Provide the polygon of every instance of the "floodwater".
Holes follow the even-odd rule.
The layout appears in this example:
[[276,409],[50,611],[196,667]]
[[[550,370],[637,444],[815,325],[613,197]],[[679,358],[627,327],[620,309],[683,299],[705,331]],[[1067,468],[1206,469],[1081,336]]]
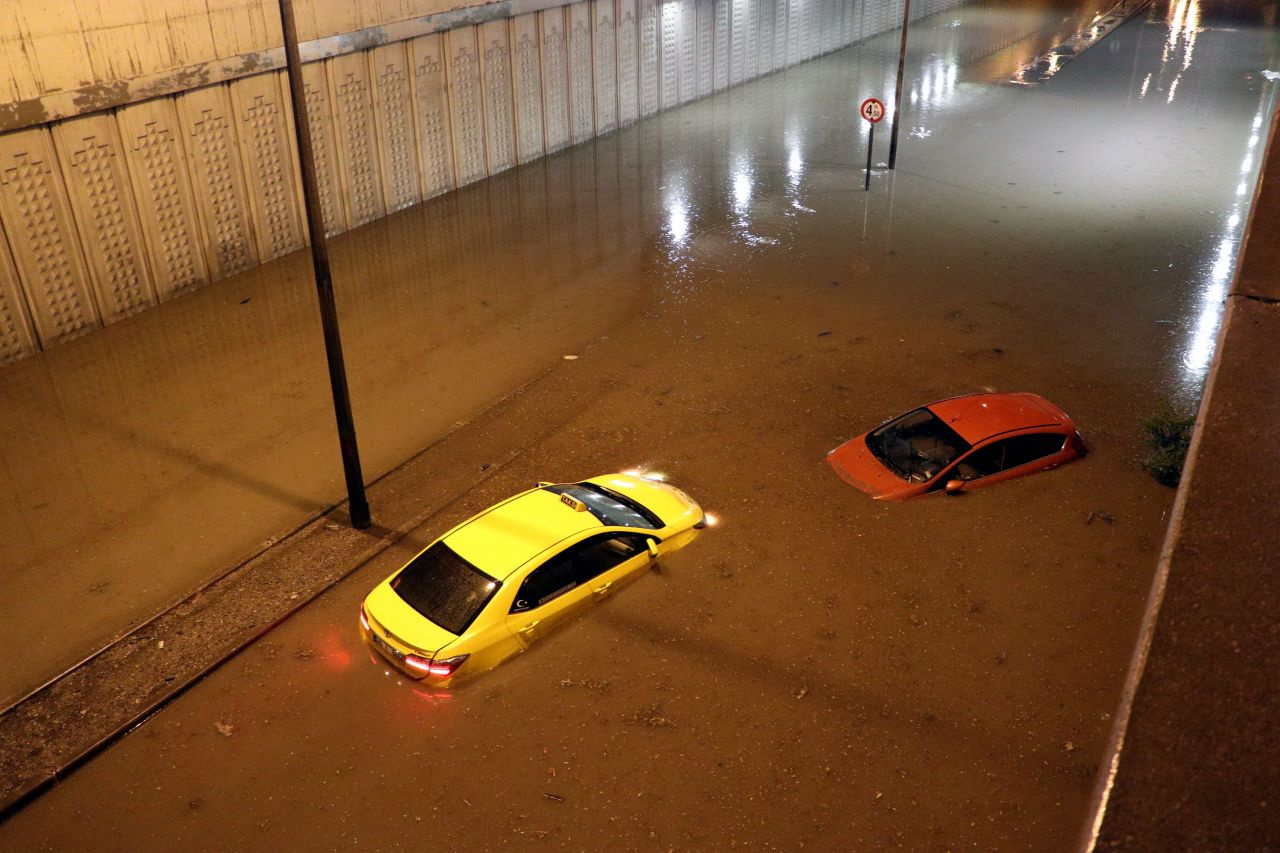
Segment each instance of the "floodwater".
[[[1173,497],[1141,471],[1139,421],[1162,395],[1194,399],[1208,365],[1276,90],[1259,72],[1280,67],[1280,39],[1253,23],[1216,27],[1212,3],[1156,5],[1028,90],[975,79],[970,65],[1001,21],[992,11],[958,10],[913,26],[898,169],[862,192],[866,133],[852,106],[869,96],[890,96],[897,38],[887,36],[658,117],[351,235],[335,253],[358,425],[375,472],[522,380],[575,415],[564,427],[506,423],[520,456],[447,511],[257,643],[0,828],[0,849],[567,848],[1069,849],[1081,827]],[[198,542],[161,537],[176,562],[223,547],[228,530],[271,527],[333,499],[339,478],[323,394],[323,366],[301,266],[223,284],[0,375],[66,416],[62,433],[6,432],[47,445],[86,496],[122,471],[169,465],[189,479],[132,507],[144,519],[192,496]],[[359,599],[413,550],[459,519],[537,480],[565,480],[638,465],[659,468],[724,519],[722,525],[530,653],[452,693],[431,693],[393,676],[361,647],[354,623]],[[931,399],[985,389],[1039,391],[1071,412],[1094,451],[1080,463],[961,497],[878,505],[845,485],[822,463],[826,451],[887,417]],[[165,348],[130,373],[131,338],[151,316],[169,316]],[[88,559],[96,538],[60,546],[47,526],[27,526],[45,552]],[[81,360],[105,385],[61,386],[51,378],[60,360]],[[143,416],[152,395],[184,402],[172,423]],[[98,593],[69,585],[59,592],[84,610]],[[245,437],[238,443],[199,444],[208,429]],[[114,475],[84,461],[120,457]],[[51,504],[70,537],[79,522]]]

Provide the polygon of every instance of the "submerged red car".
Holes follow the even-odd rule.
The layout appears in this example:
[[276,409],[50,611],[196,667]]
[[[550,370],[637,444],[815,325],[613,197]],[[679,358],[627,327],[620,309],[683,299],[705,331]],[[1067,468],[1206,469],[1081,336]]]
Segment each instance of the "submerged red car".
[[950,398],[910,411],[846,442],[827,455],[827,461],[842,479],[878,500],[897,500],[937,491],[955,493],[1055,467],[1085,454],[1086,448],[1070,416],[1048,400],[1033,393],[987,393]]

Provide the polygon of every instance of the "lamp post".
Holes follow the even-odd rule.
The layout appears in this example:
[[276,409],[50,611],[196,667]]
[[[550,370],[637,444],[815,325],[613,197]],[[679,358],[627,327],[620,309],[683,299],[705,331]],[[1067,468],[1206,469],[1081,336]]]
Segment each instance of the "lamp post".
[[899,134],[899,116],[902,99],[905,57],[907,42],[910,0],[904,0],[902,27],[897,73],[896,90],[894,104],[889,159],[889,169],[895,169]]
[[311,251],[331,386],[348,497],[348,506],[351,525],[357,529],[367,529],[371,523],[370,511],[365,492],[351,407],[321,211],[318,201],[315,170],[292,0],[279,0],[296,141],[302,177],[303,201],[309,229]]

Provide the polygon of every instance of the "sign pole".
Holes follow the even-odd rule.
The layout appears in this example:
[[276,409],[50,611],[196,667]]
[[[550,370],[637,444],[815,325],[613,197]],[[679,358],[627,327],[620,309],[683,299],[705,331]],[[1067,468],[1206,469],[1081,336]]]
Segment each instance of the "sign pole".
[[868,142],[867,157],[867,161],[865,171],[865,176],[864,191],[869,191],[872,163],[872,157],[875,125],[873,122],[870,127]]
[[865,172],[864,191],[869,191],[873,152],[874,136],[874,130],[877,123],[882,120],[885,114],[884,104],[878,98],[868,98],[861,103],[859,110],[860,116],[871,124],[868,138],[867,161]]

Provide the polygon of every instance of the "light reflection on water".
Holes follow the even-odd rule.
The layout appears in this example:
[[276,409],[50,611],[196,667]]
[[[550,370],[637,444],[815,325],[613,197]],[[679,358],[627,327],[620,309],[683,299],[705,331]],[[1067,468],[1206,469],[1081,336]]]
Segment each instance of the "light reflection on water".
[[[1219,242],[1216,256],[1209,266],[1201,288],[1199,313],[1190,328],[1186,346],[1182,356],[1183,377],[1188,386],[1197,391],[1202,388],[1214,353],[1229,283],[1234,274],[1241,240],[1240,231],[1248,203],[1244,197],[1252,181],[1255,163],[1253,152],[1261,139],[1256,132],[1248,138],[1239,171],[1246,176],[1237,186],[1234,202],[1224,222],[1222,238]],[[1262,124],[1266,107],[1261,105],[1250,126],[1256,130]]]
[[665,206],[667,210],[666,234],[673,250],[670,260],[677,261],[679,256],[678,250],[685,246],[689,237],[691,222],[691,216],[688,192],[682,178],[675,179],[668,187]]
[[[1166,92],[1165,103],[1173,103],[1184,72],[1190,68],[1193,60],[1197,38],[1201,31],[1199,0],[1178,0],[1170,4],[1166,18],[1168,32],[1163,45],[1159,71],[1154,73],[1157,92]],[[1147,74],[1138,98],[1143,100],[1151,90],[1152,74]]]

